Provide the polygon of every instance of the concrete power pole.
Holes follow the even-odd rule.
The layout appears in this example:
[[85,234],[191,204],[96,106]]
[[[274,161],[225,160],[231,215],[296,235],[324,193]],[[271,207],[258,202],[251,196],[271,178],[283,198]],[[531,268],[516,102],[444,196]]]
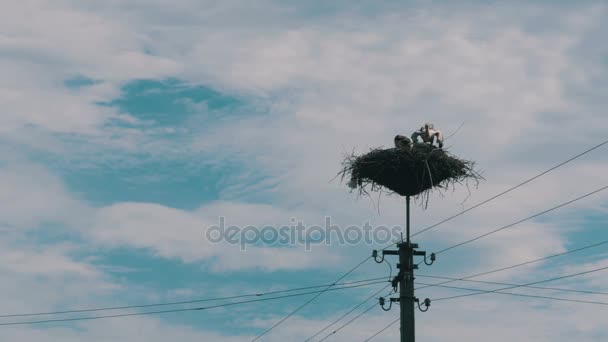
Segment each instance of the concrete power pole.
[[429,263],[427,260],[425,251],[417,251],[418,244],[412,243],[410,239],[410,197],[406,196],[406,240],[397,244],[398,250],[382,250],[382,258],[378,261],[378,251],[374,251],[373,256],[377,263],[383,262],[386,255],[399,255],[399,261],[397,267],[399,271],[398,275],[394,277],[392,282],[395,292],[399,286],[399,298],[390,298],[390,305],[388,309],[384,309],[385,299],[380,297],[380,304],[386,312],[389,310],[393,302],[399,302],[400,306],[400,326],[401,342],[415,342],[415,307],[417,303],[420,310],[424,312],[428,310],[431,301],[427,298],[423,303],[426,309],[422,309],[419,299],[414,296],[414,270],[418,268],[414,261],[414,256],[424,256],[424,264],[431,265],[435,260],[435,255],[431,254]]

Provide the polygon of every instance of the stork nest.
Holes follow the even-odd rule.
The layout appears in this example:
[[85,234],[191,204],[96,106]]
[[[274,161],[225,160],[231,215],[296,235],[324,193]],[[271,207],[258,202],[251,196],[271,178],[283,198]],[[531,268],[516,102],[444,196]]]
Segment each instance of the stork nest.
[[356,184],[360,194],[369,194],[368,189],[375,192],[380,191],[391,193],[396,193],[402,196],[412,196],[417,197],[427,195],[434,189],[447,189],[451,186],[464,183],[468,186],[468,181],[473,180],[476,186],[483,177],[474,169],[475,163],[455,157],[445,150],[426,143],[414,143],[410,149],[402,149],[392,148],[386,149],[376,148],[365,154],[358,156],[353,153],[346,154],[342,164],[343,168],[338,174],[343,179],[348,179]]

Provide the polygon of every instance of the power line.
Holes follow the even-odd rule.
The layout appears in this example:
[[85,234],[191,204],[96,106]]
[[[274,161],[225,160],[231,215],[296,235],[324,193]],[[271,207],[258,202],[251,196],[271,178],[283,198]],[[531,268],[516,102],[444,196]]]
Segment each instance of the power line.
[[[498,291],[493,292],[493,294],[497,294],[529,298],[544,299],[559,301],[571,302],[587,304],[601,305],[608,306],[608,303],[604,302],[592,301],[571,299],[561,298],[548,296],[534,295],[504,292]],[[436,286],[444,288],[462,290],[480,292],[485,292],[485,290],[468,288],[464,287],[460,287],[441,285],[434,285]],[[431,284],[424,284],[427,285],[433,285]]]
[[27,325],[49,323],[74,321],[78,321],[102,319],[113,318],[159,314],[193,311],[200,311],[223,307],[231,306],[250,303],[281,299],[307,295],[311,294],[355,288],[372,285],[386,282],[386,280],[382,281],[379,281],[354,285],[339,287],[317,291],[311,291],[302,293],[292,294],[267,298],[255,299],[229,303],[220,304],[204,307],[189,308],[165,310],[142,312],[120,314],[110,315],[96,316],[78,317],[58,319],[52,319],[33,321],[10,322],[4,323],[0,323],[0,326],[21,325]]
[[[522,287],[534,289],[567,292],[586,294],[603,295],[608,295],[608,292],[603,292],[580,290],[570,289],[550,287],[528,286],[520,286]],[[471,280],[460,280],[456,278],[452,278],[443,276],[435,276],[423,275],[417,274],[418,277],[439,279],[469,282],[494,285],[519,286],[519,285],[510,283],[498,282],[487,281]],[[419,284],[424,285],[428,285],[430,284],[425,284],[418,282]]]
[[[608,305],[608,303],[593,301],[588,301],[571,299],[567,299],[547,296],[543,296],[522,294],[502,292],[498,292],[502,289],[500,289],[490,292],[492,293],[513,296],[542,299],[546,299],[560,301],[580,303],[602,305]],[[448,288],[464,290],[480,292],[474,294],[491,293],[484,290],[465,288],[461,287],[448,286],[436,284],[430,284],[418,283],[426,287],[430,287],[434,286]],[[397,319],[393,321],[382,329],[364,341],[367,342],[379,335],[392,326],[400,320],[398,317]],[[433,300],[433,301],[444,300],[448,300],[448,298],[440,299],[442,298]]]
[[578,158],[606,144],[608,144],[608,140],[605,141],[586,150],[565,161],[546,170],[521,183],[518,184],[498,194],[475,205],[454,215],[447,218],[439,222],[412,234],[412,237],[421,234],[442,224],[447,222],[468,212],[491,201],[512,191],[534,180],[539,178],[544,175],[562,166],[573,161]]
[[[356,320],[365,314],[370,311],[375,307],[379,305],[378,303],[374,303],[374,304],[341,326],[317,342],[321,342],[326,340],[331,336],[335,335],[338,332],[354,322]],[[369,301],[369,298],[363,302],[359,305],[357,306],[360,306],[366,302]],[[388,287],[388,285],[376,293],[377,294]],[[387,296],[393,293],[392,292],[392,291],[387,295]],[[348,314],[352,312],[354,310],[351,310]]]
[[595,194],[608,188],[608,185],[598,189],[584,195],[563,203],[528,217],[507,225],[501,227],[492,231],[483,234],[476,237],[443,249],[434,254],[439,254],[461,246],[475,241],[505,229],[512,227],[516,225],[532,219],[550,212]]
[[[269,328],[254,338],[251,342],[257,341],[259,339],[291,317],[300,310],[309,304],[324,293],[332,288],[335,285],[331,285],[321,291],[317,292],[318,293],[300,306],[291,312],[286,316]],[[368,260],[372,257],[367,257],[362,261],[340,277],[333,283],[337,283],[349,275]]]
[[379,277],[375,278],[337,284],[331,284],[311,286],[282,290],[272,291],[268,292],[247,294],[223,297],[200,299],[185,301],[159,303],[135,305],[97,308],[77,309],[60,311],[16,314],[4,314],[0,315],[0,318],[19,317],[54,315],[74,313],[95,312],[104,311],[119,310],[154,307],[190,304],[212,301],[217,301],[242,298],[251,297],[258,297],[283,293],[299,291],[325,287],[332,285],[338,286],[350,285],[384,279],[387,277]]
[[392,322],[379,331],[377,332],[373,335],[364,341],[365,342],[367,342],[371,340],[382,333],[386,330],[392,326],[396,323],[400,321],[400,318],[398,318]]
[[[464,277],[446,281],[435,284],[425,284],[421,287],[416,289],[417,290],[430,287],[444,287],[444,284],[476,277],[499,272],[523,266],[542,261],[578,252],[604,245],[608,244],[608,240],[607,240],[596,243],[587,245],[564,252],[551,255],[531,260],[505,267],[479,273]],[[398,318],[364,341],[366,342],[370,341],[385,331],[399,321],[401,318]],[[531,295],[509,294],[515,296],[526,297]],[[539,282],[534,282],[536,283],[524,284],[522,285],[529,286],[541,283]],[[535,296],[531,298],[543,297],[545,299],[550,299],[546,296]],[[502,291],[505,289],[497,289],[495,293],[504,293],[497,291]],[[553,281],[558,279],[550,279],[543,282]],[[560,298],[558,299],[552,297],[551,299],[558,300],[564,300]],[[432,300],[437,302],[438,299]],[[568,301],[576,301],[574,300],[565,300]],[[446,301],[447,299],[441,299]]]
[[508,290],[516,288],[524,287],[532,285],[554,281],[578,276],[597,272],[608,269],[608,266],[604,267],[591,270],[568,275],[533,282],[519,285],[515,285],[497,289],[493,290],[485,290],[481,292],[471,294],[459,295],[448,297],[444,297],[432,300],[435,302],[438,301],[447,300],[477,295],[489,293],[494,293],[500,291]]
[[376,292],[354,307],[349,311],[336,320],[305,340],[304,342],[307,342],[311,340],[315,337],[322,333],[330,327],[334,325],[338,322],[340,321],[351,313],[373,298],[388,287],[391,284],[388,284]]
[[[454,280],[450,280],[438,283],[432,286],[437,286],[449,283],[456,281],[463,280],[503,271],[527,265],[538,262],[573,253],[589,249],[603,245],[608,244],[608,239],[597,243],[588,245],[560,253],[551,255],[544,257],[532,260],[501,268],[483,272],[460,278]],[[423,286],[417,289],[417,290],[425,288],[430,287],[430,286]]]
[[329,337],[335,334],[342,329],[350,324],[363,315],[370,311],[374,308],[378,306],[378,305],[379,304],[375,303],[373,305],[369,307],[358,315],[353,318],[349,321],[332,332],[320,340],[318,341],[321,342],[327,340]]

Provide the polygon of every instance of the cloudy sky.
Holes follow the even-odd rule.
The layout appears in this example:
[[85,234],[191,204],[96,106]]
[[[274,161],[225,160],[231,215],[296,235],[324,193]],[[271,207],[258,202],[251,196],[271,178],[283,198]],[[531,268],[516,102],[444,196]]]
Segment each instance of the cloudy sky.
[[[453,154],[476,161],[486,180],[481,184],[433,194],[426,209],[417,201],[412,210],[413,231],[420,230],[511,187],[607,139],[608,44],[607,6],[599,1],[490,2],[486,1],[351,1],[129,0],[85,1],[79,0],[3,0],[0,21],[0,297],[2,315],[194,300],[329,284],[383,245],[360,243],[352,245],[314,245],[308,252],[303,244],[240,246],[209,241],[206,232],[222,216],[233,225],[287,225],[294,220],[321,226],[327,216],[342,229],[350,225],[403,225],[405,200],[397,196],[359,197],[335,179],[344,151],[364,152],[374,147],[391,146],[394,134],[409,134],[429,120],[451,137],[445,143]],[[435,302],[427,313],[417,313],[418,341],[607,341],[607,306],[503,295],[488,294]],[[313,295],[199,311],[35,325],[0,325],[0,339],[10,341],[251,341]],[[439,282],[421,275],[461,277],[548,256],[607,240],[608,190],[440,255],[433,267],[421,266],[417,282]],[[603,146],[517,189],[414,238],[425,251],[434,252],[521,219],[608,185],[608,146]],[[264,341],[305,340],[386,285],[375,285],[326,293],[260,339]],[[478,280],[523,284],[608,266],[608,244],[483,277]],[[334,341],[362,341],[398,317],[398,308],[386,313],[377,307],[330,338]],[[608,270],[543,284],[553,287],[608,293]],[[510,292],[608,303],[608,295],[519,288]],[[388,276],[389,266],[368,261],[348,276],[345,282]],[[159,310],[149,309],[24,317],[0,317],[1,323]],[[456,289],[427,288],[417,292],[418,298],[437,298],[467,293]],[[400,333],[397,324],[378,336],[376,341],[394,341]],[[494,290],[492,285],[460,282],[450,285]],[[343,323],[373,304],[371,300],[345,319]]]

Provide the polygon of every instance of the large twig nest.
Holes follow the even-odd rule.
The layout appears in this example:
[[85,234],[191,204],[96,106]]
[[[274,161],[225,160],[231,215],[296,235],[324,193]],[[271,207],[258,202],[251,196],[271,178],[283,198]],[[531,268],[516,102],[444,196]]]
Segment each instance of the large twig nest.
[[469,180],[474,180],[477,184],[482,177],[474,168],[474,162],[457,158],[445,150],[426,143],[414,143],[411,148],[404,148],[374,149],[366,154],[358,156],[351,154],[346,155],[342,164],[343,168],[340,172],[341,177],[349,179],[351,187],[358,187],[360,193],[368,193],[368,189],[372,191],[385,191],[391,193],[396,193],[402,196],[418,196],[435,188],[446,189],[451,185],[460,184]]

